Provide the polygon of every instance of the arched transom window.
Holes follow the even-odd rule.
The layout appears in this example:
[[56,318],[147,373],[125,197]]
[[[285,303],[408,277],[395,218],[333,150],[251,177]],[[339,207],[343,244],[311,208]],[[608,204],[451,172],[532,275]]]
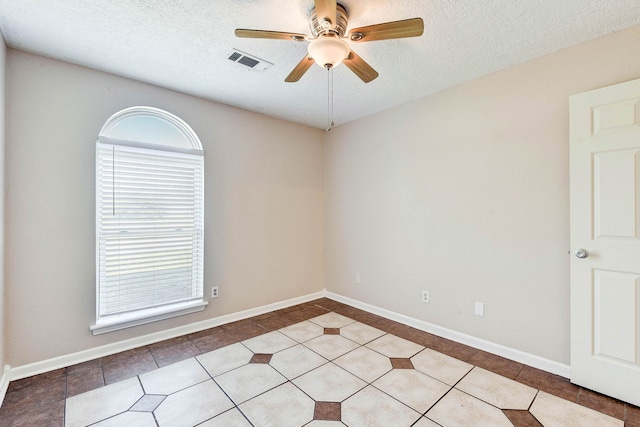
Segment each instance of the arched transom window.
[[96,323],[90,327],[94,334],[102,333],[201,310],[208,304],[203,299],[203,154],[201,143],[194,131],[181,119],[165,111],[149,107],[133,107],[118,112],[106,121],[99,134],[96,146],[96,230],[97,252],[97,308]]

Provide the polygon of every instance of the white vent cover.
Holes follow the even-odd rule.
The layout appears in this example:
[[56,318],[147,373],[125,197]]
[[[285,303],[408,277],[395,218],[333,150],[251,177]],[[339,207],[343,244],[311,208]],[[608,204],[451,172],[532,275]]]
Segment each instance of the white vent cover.
[[236,49],[233,49],[227,56],[228,59],[243,65],[249,68],[256,70],[263,71],[268,69],[274,64],[265,60]]

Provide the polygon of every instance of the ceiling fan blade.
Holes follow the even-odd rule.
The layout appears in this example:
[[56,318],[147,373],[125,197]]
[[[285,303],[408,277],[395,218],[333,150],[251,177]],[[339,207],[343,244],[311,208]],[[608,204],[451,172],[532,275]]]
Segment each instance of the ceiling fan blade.
[[243,29],[236,29],[234,34],[238,37],[245,38],[256,38],[271,39],[288,40],[303,41],[307,39],[307,37],[305,34],[284,32],[274,31],[261,30]]
[[354,29],[349,32],[349,38],[355,42],[365,42],[379,40],[421,36],[424,31],[424,24],[422,18],[413,18],[411,19],[403,20],[367,26]]
[[367,63],[352,50],[351,51],[348,57],[342,62],[362,80],[367,83],[377,78],[379,74]]
[[314,60],[310,56],[306,56],[303,60],[299,62],[289,75],[286,77],[285,82],[297,82],[313,64]]
[[327,20],[330,21],[331,25],[328,29],[329,29],[336,25],[337,21],[337,4],[336,0],[314,0],[316,13],[318,20],[318,22],[322,25],[323,20]]

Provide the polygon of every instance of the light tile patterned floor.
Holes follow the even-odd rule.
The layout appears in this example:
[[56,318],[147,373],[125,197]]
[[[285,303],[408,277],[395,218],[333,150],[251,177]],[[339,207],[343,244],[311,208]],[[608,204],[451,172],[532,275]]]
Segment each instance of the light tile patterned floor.
[[[500,426],[507,418],[514,426],[567,425],[601,425],[602,413],[624,422],[625,427],[640,427],[640,408],[572,384],[566,379],[390,320],[327,298],[322,298],[261,315],[11,382],[0,410],[0,427],[65,427],[65,417],[98,426],[126,426],[191,425],[208,416],[199,426],[248,426],[283,425],[332,426],[382,424],[401,426],[418,416],[417,426],[457,425],[493,422]],[[84,394],[82,406],[74,397]]]
[[623,421],[553,395],[337,313],[330,312],[153,370],[65,399],[65,427],[106,426],[214,427],[252,426],[257,427],[407,426],[429,427],[541,425],[546,427],[565,426],[624,426]]

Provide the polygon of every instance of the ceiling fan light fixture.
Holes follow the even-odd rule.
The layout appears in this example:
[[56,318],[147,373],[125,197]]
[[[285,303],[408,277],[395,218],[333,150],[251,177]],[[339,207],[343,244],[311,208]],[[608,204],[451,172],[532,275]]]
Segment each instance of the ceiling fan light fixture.
[[320,66],[324,68],[332,68],[338,66],[343,60],[347,58],[350,52],[350,47],[345,41],[334,35],[326,34],[310,42],[308,49],[309,56]]

